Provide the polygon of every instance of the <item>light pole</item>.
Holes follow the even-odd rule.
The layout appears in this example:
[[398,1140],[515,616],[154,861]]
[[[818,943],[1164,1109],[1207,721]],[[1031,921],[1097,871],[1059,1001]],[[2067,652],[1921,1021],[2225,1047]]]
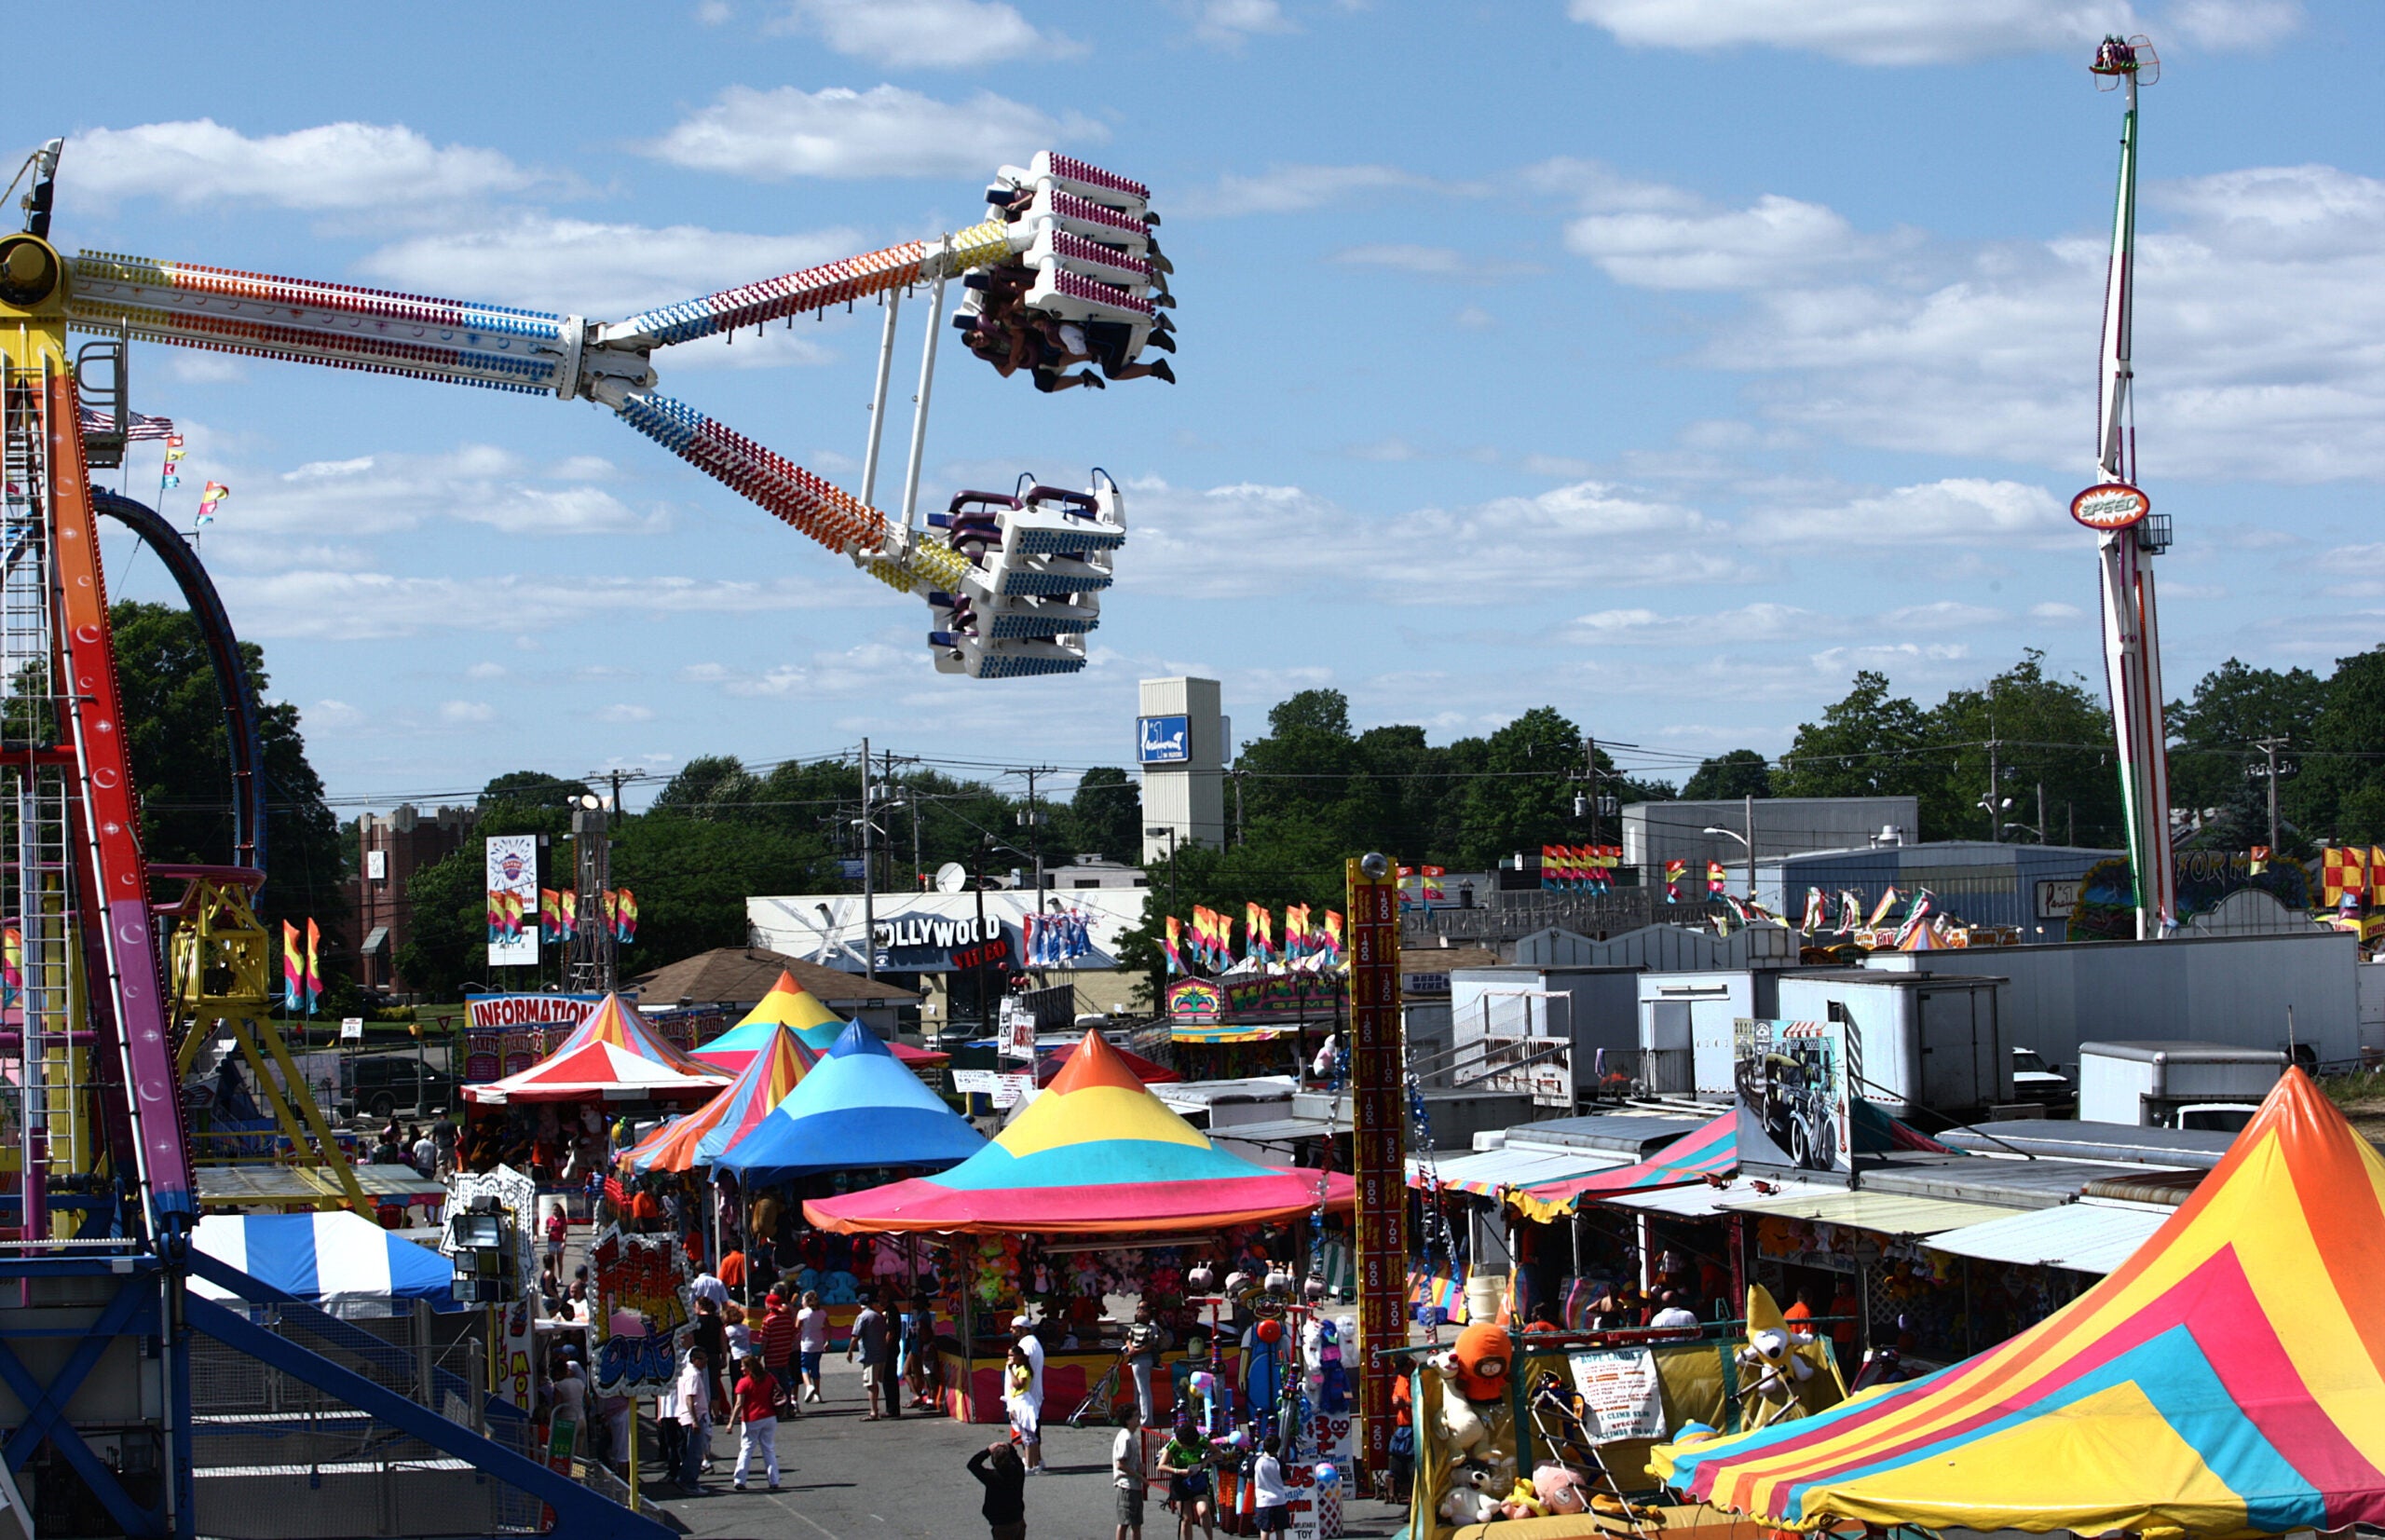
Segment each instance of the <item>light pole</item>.
[[1745,850],[1748,894],[1751,901],[1755,896],[1755,865],[1752,843],[1750,836],[1722,825],[1710,825],[1700,831],[1707,836],[1729,838],[1741,843]]

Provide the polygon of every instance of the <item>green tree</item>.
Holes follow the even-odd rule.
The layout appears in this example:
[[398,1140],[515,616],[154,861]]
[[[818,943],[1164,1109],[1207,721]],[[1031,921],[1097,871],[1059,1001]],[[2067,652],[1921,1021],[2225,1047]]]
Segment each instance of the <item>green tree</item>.
[[1772,783],[1774,795],[1786,797],[1832,797],[1910,795],[1926,797],[1942,776],[1942,765],[1928,749],[1928,716],[1910,698],[1891,695],[1888,676],[1873,671],[1858,672],[1847,695],[1825,710],[1819,721],[1802,724]]
[[1765,756],[1751,749],[1734,749],[1720,756],[1704,759],[1680,794],[1684,800],[1717,800],[1752,797],[1763,798],[1772,796],[1771,772]]
[[2324,831],[2336,844],[2385,844],[2385,647],[2337,661],[2311,730],[2312,751],[2305,760],[2297,806],[2307,811],[2314,831]]
[[[1952,690],[1928,715],[1928,742],[1939,751],[1945,772],[1923,797],[1921,823],[1926,839],[2011,838],[2010,825],[2037,825],[2037,788],[2043,786],[2048,843],[2062,843],[2071,829],[2081,845],[2124,845],[2125,829],[2108,714],[2100,695],[2090,692],[2081,677],[2060,678],[2044,673],[2041,651],[2027,648],[2021,661],[1975,688]],[[1991,767],[1997,777],[1994,812],[1981,806],[1989,797]]]
[[[129,756],[142,793],[142,836],[147,858],[157,862],[221,865],[232,860],[232,793],[225,719],[212,663],[196,620],[187,611],[158,604],[126,602],[110,607]],[[257,701],[266,797],[268,879],[259,898],[259,914],[274,934],[280,920],[334,922],[348,912],[343,884],[355,847],[326,803],[321,780],[308,761],[297,707],[266,700],[269,680],[260,647],[243,642],[239,654]],[[327,962],[326,972],[344,983],[347,969]]]
[[1584,768],[1584,740],[1578,726],[1552,708],[1536,706],[1485,738],[1479,773],[1465,786],[1460,842],[1464,865],[1485,868],[1518,852],[1533,858],[1545,843],[1564,842],[1587,836],[1587,825],[1574,816],[1574,797],[1586,788],[1578,776]]
[[[2258,804],[2244,845],[2211,843],[2210,848],[2239,849],[2268,841],[2266,787],[2247,783],[2246,767],[2263,758],[2254,743],[2266,737],[2288,739],[2288,759],[2315,745],[2317,726],[2328,686],[2308,669],[2255,669],[2232,658],[2199,681],[2190,700],[2168,706],[2170,783],[2174,806],[2189,810],[2221,810],[2231,837],[2244,822],[2239,804]],[[2281,784],[2282,822],[2297,826],[2305,822],[2312,794],[2305,786],[2324,786],[2326,778],[2296,778]]]
[[1054,820],[1055,853],[1095,854],[1114,861],[1132,863],[1140,857],[1142,819],[1139,789],[1122,767],[1094,767],[1085,772],[1071,797]]
[[714,947],[745,946],[750,938],[746,904],[748,896],[823,892],[835,858],[824,839],[732,821],[689,817],[668,810],[624,820],[615,829],[611,871],[616,884],[637,893],[639,922],[636,942],[620,952],[620,969],[624,976]]

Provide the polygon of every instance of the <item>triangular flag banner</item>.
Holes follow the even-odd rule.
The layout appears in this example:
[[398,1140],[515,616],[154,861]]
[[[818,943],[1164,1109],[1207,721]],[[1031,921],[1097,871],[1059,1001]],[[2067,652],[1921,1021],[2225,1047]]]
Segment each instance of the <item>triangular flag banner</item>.
[[1665,863],[1665,876],[1668,903],[1678,903],[1680,898],[1680,885],[1686,877],[1687,862],[1682,859],[1671,859]]
[[304,1011],[304,966],[297,928],[285,920],[281,923],[286,1010]]
[[322,989],[319,962],[320,934],[317,922],[310,918],[306,922],[305,969],[302,981],[306,995],[306,1009],[311,1013],[320,1005]]
[[1707,877],[1710,894],[1720,895],[1724,892],[1726,884],[1726,876],[1724,867],[1719,861],[1710,860],[1707,865]]
[[1172,975],[1184,974],[1185,970],[1180,950],[1181,924],[1178,917],[1171,915],[1165,918],[1163,947],[1168,973]]

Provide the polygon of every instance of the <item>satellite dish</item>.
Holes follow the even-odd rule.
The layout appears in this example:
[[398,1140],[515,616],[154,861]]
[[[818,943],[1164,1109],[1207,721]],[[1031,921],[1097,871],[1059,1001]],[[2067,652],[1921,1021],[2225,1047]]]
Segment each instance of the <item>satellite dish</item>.
[[959,862],[947,862],[939,867],[934,879],[934,885],[937,891],[947,893],[957,893],[965,890],[968,879],[967,869]]

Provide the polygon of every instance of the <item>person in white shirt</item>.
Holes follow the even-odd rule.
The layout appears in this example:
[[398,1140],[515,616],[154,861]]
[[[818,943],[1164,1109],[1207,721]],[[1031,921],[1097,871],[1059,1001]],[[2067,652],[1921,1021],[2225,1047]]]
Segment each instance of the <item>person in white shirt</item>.
[[708,1269],[697,1276],[689,1286],[690,1298],[707,1298],[712,1300],[716,1309],[726,1306],[729,1302],[729,1292],[725,1284]]
[[580,1376],[580,1370],[576,1363],[566,1360],[558,1366],[550,1391],[554,1415],[570,1421],[585,1429],[587,1383]]
[[[1022,1399],[1031,1411],[1040,1430],[1040,1414],[1044,1397],[1045,1350],[1028,1318],[1024,1315],[1014,1317],[1011,1325],[1029,1369],[1029,1382]],[[1039,1437],[1026,1443],[1022,1450],[1029,1475],[1043,1474],[1043,1468],[1041,1442]]]
[[1648,1323],[1649,1329],[1662,1330],[1698,1329],[1702,1324],[1695,1313],[1684,1306],[1679,1294],[1668,1290],[1662,1297],[1662,1307],[1650,1316]]
[[1261,1535],[1281,1534],[1288,1531],[1290,1496],[1278,1458],[1280,1439],[1272,1432],[1263,1440],[1252,1466],[1253,1499],[1258,1528]]
[[1116,1495],[1116,1540],[1140,1540],[1148,1479],[1141,1431],[1142,1419],[1137,1407],[1121,1408],[1121,1424],[1112,1443],[1111,1470]]
[[822,1403],[821,1361],[830,1340],[831,1323],[829,1313],[816,1290],[806,1289],[801,1296],[801,1306],[797,1315],[798,1379],[800,1387],[799,1402]]
[[686,1443],[681,1452],[678,1483],[687,1492],[699,1492],[702,1467],[710,1451],[710,1376],[704,1349],[690,1348],[678,1378],[675,1397],[677,1421],[681,1424]]

